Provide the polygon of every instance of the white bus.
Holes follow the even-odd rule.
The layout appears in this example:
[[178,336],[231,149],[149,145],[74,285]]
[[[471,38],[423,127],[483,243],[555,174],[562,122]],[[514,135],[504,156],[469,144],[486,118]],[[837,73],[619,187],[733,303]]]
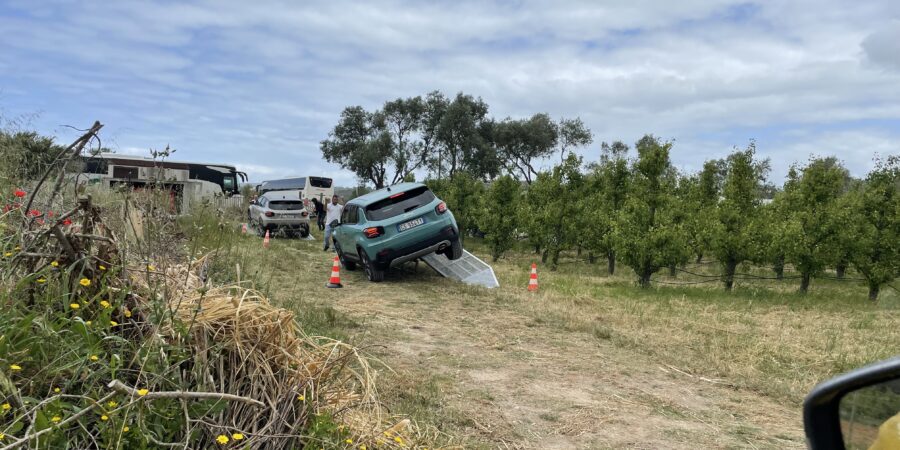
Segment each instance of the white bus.
[[279,190],[290,191],[298,191],[306,204],[312,199],[315,198],[323,202],[328,202],[334,194],[333,181],[331,178],[313,176],[299,177],[265,181],[255,187],[257,195],[261,195],[267,192]]

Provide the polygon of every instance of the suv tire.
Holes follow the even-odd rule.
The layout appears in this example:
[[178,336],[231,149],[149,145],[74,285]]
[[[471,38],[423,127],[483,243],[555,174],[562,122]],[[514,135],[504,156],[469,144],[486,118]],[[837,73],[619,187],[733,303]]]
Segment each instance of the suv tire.
[[369,258],[366,253],[363,249],[358,249],[359,256],[367,277],[369,281],[374,282],[382,282],[384,279],[385,271],[377,268],[374,264]]
[[451,246],[444,250],[444,255],[450,260],[454,260],[459,259],[462,255],[463,251],[461,243],[458,238],[451,242]]
[[346,257],[339,244],[335,240],[335,249],[339,258],[340,263],[346,270],[351,271],[355,270],[357,265],[355,261],[349,261]]
[[301,225],[300,231],[299,232],[299,236],[305,239],[308,235],[309,237],[309,226],[307,225]]

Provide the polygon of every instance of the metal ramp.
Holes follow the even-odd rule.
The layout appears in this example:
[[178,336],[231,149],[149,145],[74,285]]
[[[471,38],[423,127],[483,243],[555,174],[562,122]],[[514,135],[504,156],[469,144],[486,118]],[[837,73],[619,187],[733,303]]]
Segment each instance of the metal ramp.
[[499,287],[499,283],[490,265],[481,260],[467,251],[463,250],[463,255],[459,259],[451,261],[444,256],[432,253],[420,258],[422,260],[440,274],[445,277],[449,278],[469,284],[482,286],[488,288],[494,288]]

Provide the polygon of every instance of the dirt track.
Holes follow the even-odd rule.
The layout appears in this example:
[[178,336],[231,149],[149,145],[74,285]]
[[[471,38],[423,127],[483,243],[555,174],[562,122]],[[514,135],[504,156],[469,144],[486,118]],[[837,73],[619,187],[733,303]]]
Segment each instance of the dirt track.
[[453,283],[424,273],[430,269],[419,268],[419,275],[397,275],[378,285],[365,282],[359,272],[344,273],[347,288],[323,293],[336,308],[363,324],[359,338],[367,343],[387,346],[375,353],[412,387],[430,382],[439,386],[442,411],[459,419],[444,424],[442,431],[457,435],[461,433],[470,441],[500,448],[687,448],[804,448],[799,413],[758,394],[732,388],[726,380],[707,379],[653,361],[649,357],[587,333],[563,331],[519,312],[521,294],[504,295],[509,286],[490,292],[459,287]]

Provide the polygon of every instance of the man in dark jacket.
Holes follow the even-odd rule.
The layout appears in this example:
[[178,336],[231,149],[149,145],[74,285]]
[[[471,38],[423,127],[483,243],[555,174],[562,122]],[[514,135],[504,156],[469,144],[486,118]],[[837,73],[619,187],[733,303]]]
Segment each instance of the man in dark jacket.
[[325,206],[322,202],[315,198],[313,198],[312,201],[317,219],[317,225],[320,231],[325,229],[325,218],[326,214],[325,210]]

